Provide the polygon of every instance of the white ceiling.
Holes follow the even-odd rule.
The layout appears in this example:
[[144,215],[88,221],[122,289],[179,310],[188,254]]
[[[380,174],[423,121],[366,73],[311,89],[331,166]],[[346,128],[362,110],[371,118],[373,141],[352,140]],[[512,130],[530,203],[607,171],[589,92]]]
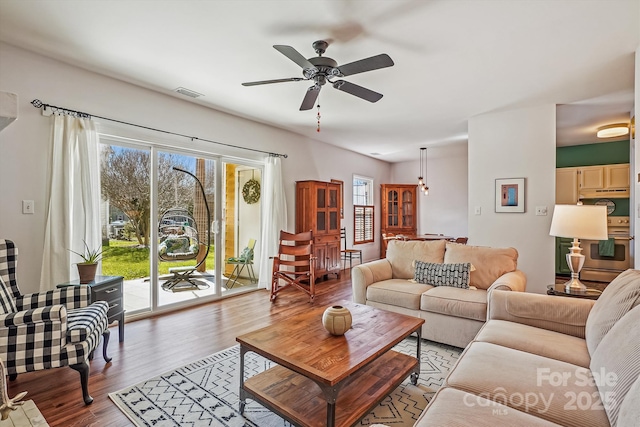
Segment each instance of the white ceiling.
[[[546,103],[558,104],[558,145],[595,142],[595,127],[614,122],[628,122],[633,103],[634,53],[640,42],[639,0],[281,0],[199,0],[132,1],[84,0],[47,1],[0,0],[0,40],[85,68],[175,96],[174,89],[181,86],[205,95],[194,102],[281,128],[365,154],[380,153],[378,157],[393,162],[416,159],[419,147],[467,141],[467,119],[479,114]],[[343,78],[385,95],[378,103],[370,103],[325,85],[320,93],[321,133],[316,132],[316,110],[298,111],[309,82],[291,82],[250,87],[241,86],[242,82],[302,76],[300,67],[271,47],[275,44],[290,45],[307,58],[316,56],[310,44],[320,38],[331,42],[325,55],[343,64],[385,52],[395,61],[395,66]]]

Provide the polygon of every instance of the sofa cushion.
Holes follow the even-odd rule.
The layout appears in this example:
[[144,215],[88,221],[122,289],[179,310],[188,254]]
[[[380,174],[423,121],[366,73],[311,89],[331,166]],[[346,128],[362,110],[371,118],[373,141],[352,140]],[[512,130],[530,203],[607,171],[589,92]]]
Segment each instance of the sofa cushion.
[[587,319],[585,332],[587,344],[590,354],[593,355],[601,341],[617,321],[634,307],[640,303],[640,271],[629,269],[616,277],[605,289],[591,310]]
[[638,377],[627,393],[620,407],[616,427],[636,427],[640,425],[640,377]]
[[471,269],[471,263],[448,264],[423,262],[416,260],[415,263],[414,280],[419,283],[428,284],[435,286],[447,286],[465,289],[469,289],[469,276]]
[[[483,397],[561,425],[575,427],[600,427],[610,425],[602,404],[590,370],[585,368],[549,358],[489,343],[473,341],[465,350],[445,381],[446,385]],[[588,405],[588,410],[581,410],[584,405]]]
[[600,374],[596,383],[611,425],[616,426],[620,407],[630,388],[640,375],[640,306],[637,306],[621,318],[604,337],[592,355],[590,367],[592,372]]
[[519,323],[502,320],[489,320],[483,327],[476,337],[476,341],[487,342],[542,356],[588,368],[591,360],[584,339],[569,335],[545,329]]
[[514,409],[500,403],[488,400],[481,396],[477,396],[454,388],[446,387],[440,389],[415,423],[414,427],[460,426],[471,427],[502,427],[524,426],[537,427],[556,426],[558,425],[537,417]]
[[411,241],[391,240],[388,244],[386,255],[392,266],[392,278],[397,279],[410,279],[414,277],[414,272],[413,261],[417,260],[425,262],[438,263],[442,263],[444,259],[445,247],[446,242],[444,240],[428,241]]
[[451,287],[433,287],[422,294],[420,301],[420,310],[458,317],[482,321],[486,321],[487,301],[487,291],[479,289],[477,290],[463,289]]
[[584,339],[586,322],[590,311],[596,302],[592,300],[579,298],[565,298],[547,295],[519,292],[514,292],[497,289],[490,291],[488,310],[488,319],[505,320],[550,330]]
[[470,285],[482,289],[487,289],[502,275],[516,270],[517,266],[518,253],[515,248],[496,248],[466,245],[447,242],[444,257],[444,263],[472,263],[476,269],[470,273]]
[[433,287],[429,285],[415,283],[405,279],[390,279],[374,283],[367,287],[366,299],[369,301],[403,307],[415,310],[419,310],[420,306],[420,298],[422,294]]

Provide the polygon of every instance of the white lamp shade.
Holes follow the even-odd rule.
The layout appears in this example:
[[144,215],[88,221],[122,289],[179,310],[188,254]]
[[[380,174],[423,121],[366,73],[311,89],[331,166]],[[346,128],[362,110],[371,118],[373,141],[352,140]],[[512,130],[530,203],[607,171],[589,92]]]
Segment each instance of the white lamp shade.
[[607,206],[583,205],[556,205],[554,211],[550,231],[550,235],[560,237],[596,240],[605,240],[608,238],[607,225]]

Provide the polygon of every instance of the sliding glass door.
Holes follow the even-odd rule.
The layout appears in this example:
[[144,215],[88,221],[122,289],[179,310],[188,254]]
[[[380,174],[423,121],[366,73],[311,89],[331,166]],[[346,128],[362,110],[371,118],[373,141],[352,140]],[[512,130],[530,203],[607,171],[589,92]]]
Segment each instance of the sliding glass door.
[[257,263],[260,245],[261,184],[262,166],[185,152],[163,150],[152,145],[132,144],[114,137],[102,138],[101,153],[101,175],[103,250],[102,274],[125,276],[124,303],[128,315],[192,303],[257,288],[259,267]]
[[223,162],[222,166],[224,170],[223,201],[223,221],[222,238],[224,242],[224,260],[223,295],[257,288],[259,267],[261,198],[262,169],[254,166],[239,164],[235,162]]
[[158,305],[162,306],[183,301],[194,300],[213,295],[220,295],[220,290],[216,280],[215,240],[213,231],[216,209],[216,160],[194,156],[160,151],[158,155],[157,176],[157,239],[158,279],[157,283]]
[[127,313],[146,311],[151,309],[151,296],[149,283],[151,270],[149,253],[151,230],[150,212],[151,206],[151,152],[149,148],[108,144],[103,142],[100,147],[101,165],[101,219],[103,248],[102,275],[124,276],[124,305]]

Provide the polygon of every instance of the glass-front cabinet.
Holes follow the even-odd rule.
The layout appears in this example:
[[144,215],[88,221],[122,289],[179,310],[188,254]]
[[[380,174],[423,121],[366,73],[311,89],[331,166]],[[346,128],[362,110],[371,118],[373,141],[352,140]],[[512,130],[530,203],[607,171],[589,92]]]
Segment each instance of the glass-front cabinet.
[[340,204],[339,200],[340,190],[339,184],[319,181],[297,181],[296,186],[296,233],[312,230],[314,238],[315,272],[316,278],[332,273],[340,276]]
[[416,220],[417,205],[416,200],[416,184],[381,184],[381,232],[382,236],[381,253],[383,259],[386,255],[386,243],[388,238],[398,235],[415,235],[417,231]]

